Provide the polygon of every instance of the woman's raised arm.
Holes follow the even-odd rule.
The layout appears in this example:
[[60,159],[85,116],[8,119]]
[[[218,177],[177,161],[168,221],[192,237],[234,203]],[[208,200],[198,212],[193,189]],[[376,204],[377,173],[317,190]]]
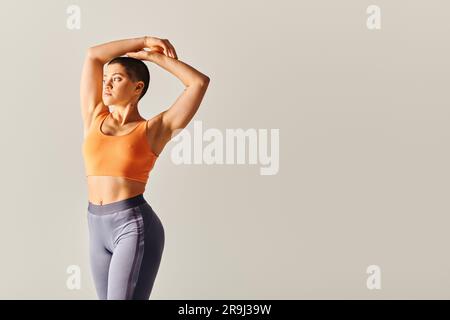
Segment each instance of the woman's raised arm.
[[136,52],[148,48],[154,51],[163,53],[170,57],[177,59],[176,51],[167,39],[161,39],[156,37],[146,36],[143,37],[118,40],[108,42],[88,48],[84,63],[81,77],[80,90],[81,110],[85,131],[86,132],[95,116],[108,109],[103,103],[102,97],[103,83],[102,85],[103,73],[103,68],[105,64],[114,58],[123,55],[128,52]]
[[170,107],[164,111],[160,113],[160,129],[159,136],[168,141],[181,131],[181,129],[185,128],[192,119],[197,111],[202,101],[210,82],[210,78],[206,75],[187,64],[179,60],[164,55],[156,51],[152,52],[142,51],[137,52],[127,52],[128,56],[138,59],[150,61],[158,65],[178,78],[185,86],[184,90]]
[[95,58],[104,64],[110,60],[116,57],[123,55],[128,52],[132,51],[136,51],[140,50],[146,46],[145,36],[143,37],[135,38],[119,40],[112,41],[102,44],[90,47],[88,51],[91,58]]

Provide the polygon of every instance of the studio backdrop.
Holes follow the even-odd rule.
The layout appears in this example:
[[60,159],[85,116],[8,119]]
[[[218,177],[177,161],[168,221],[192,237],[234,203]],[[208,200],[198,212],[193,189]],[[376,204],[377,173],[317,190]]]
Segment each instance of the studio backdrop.
[[[178,58],[209,76],[209,88],[196,115],[182,133],[167,144],[150,175],[144,195],[165,226],[165,247],[151,299],[333,299],[450,298],[450,197],[449,60],[450,2],[442,0],[376,0],[186,1],[40,1],[22,0],[2,2],[0,13],[1,68],[1,119],[0,133],[1,167],[0,299],[97,299],[89,267],[86,178],[82,155],[83,125],[80,109],[80,77],[87,48],[116,39],[150,36],[169,39],[177,50]],[[146,62],[152,76],[147,94],[139,103],[140,114],[147,120],[171,106],[185,88],[178,78],[153,63]]]

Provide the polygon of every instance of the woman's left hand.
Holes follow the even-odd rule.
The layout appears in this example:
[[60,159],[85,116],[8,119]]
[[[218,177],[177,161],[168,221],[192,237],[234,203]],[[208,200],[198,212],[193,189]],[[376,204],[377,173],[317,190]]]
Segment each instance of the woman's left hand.
[[[142,60],[153,61],[151,60],[152,56],[159,55],[159,54],[164,55],[164,52],[162,48],[160,47],[152,47],[150,52],[142,49],[140,51],[134,52],[129,52],[125,54],[129,57],[130,57]],[[174,59],[178,59],[177,57]]]
[[[168,40],[156,38],[151,38],[145,43],[150,46],[140,49],[140,51],[132,52],[127,52],[126,54],[127,56],[142,60],[146,60],[150,61],[152,55],[157,54],[165,54],[169,57],[176,59],[178,59],[175,50]],[[146,52],[145,48],[149,48],[151,50]],[[155,43],[148,42],[152,39]],[[146,39],[147,40],[147,36]]]
[[142,51],[133,52],[129,52],[125,54],[129,57],[130,57],[141,60],[146,60],[150,61],[151,55],[155,53],[154,51],[150,51],[140,50]]

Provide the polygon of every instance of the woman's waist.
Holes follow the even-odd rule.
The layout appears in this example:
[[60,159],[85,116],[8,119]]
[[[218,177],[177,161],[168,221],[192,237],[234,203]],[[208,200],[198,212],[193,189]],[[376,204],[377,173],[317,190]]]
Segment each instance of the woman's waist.
[[146,185],[146,183],[144,182],[128,179],[122,177],[104,176],[88,176],[87,178],[89,202],[102,205],[126,199],[144,193]]

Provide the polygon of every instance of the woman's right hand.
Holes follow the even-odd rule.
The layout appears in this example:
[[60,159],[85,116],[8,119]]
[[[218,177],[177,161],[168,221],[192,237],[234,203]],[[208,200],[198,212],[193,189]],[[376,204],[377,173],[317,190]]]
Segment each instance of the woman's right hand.
[[152,51],[157,51],[177,60],[178,58],[175,49],[171,43],[166,39],[162,39],[155,37],[147,36],[146,35],[144,39],[145,47],[150,49]]

